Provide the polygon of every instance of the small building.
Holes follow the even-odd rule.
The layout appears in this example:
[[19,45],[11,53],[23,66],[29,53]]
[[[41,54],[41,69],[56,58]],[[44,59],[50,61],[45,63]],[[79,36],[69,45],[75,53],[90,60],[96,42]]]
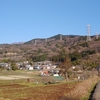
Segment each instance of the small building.
[[53,74],[53,76],[59,76],[59,74]]
[[45,71],[41,71],[40,74],[42,76],[49,76],[49,73],[46,69]]
[[40,70],[42,68],[38,65],[34,66],[34,69]]
[[31,71],[32,70],[33,70],[35,69],[31,66],[27,69]]

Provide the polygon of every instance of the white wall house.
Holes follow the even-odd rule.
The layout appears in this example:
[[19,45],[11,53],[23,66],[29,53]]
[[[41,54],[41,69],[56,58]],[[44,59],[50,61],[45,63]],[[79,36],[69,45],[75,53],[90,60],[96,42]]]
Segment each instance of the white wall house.
[[33,70],[35,69],[31,66],[27,69],[29,70]]

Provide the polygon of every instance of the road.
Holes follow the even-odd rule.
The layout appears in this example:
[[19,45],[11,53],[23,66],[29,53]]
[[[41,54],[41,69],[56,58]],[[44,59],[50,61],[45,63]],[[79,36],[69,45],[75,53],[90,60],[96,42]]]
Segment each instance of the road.
[[92,100],[100,100],[100,82],[97,84],[92,97]]

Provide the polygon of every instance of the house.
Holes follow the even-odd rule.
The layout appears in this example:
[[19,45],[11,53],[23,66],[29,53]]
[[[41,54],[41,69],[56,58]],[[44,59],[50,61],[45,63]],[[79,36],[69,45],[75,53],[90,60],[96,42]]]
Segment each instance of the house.
[[7,63],[0,63],[0,66],[4,67],[8,67],[10,65]]
[[40,70],[42,68],[38,65],[34,66],[34,69]]
[[27,69],[31,71],[32,70],[33,70],[35,69],[31,66]]
[[40,73],[41,76],[49,76],[49,72],[46,70],[42,71]]
[[52,67],[54,70],[57,66],[58,65],[52,65]]
[[59,76],[58,72],[57,74],[53,74],[53,76]]

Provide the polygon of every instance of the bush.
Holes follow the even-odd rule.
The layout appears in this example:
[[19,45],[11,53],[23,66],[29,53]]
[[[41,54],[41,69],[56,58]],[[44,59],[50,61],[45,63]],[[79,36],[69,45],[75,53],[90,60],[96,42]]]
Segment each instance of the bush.
[[15,63],[11,63],[11,66],[12,70],[15,70],[13,71],[17,70],[18,70],[18,69]]
[[80,44],[80,46],[84,47],[88,47],[89,46],[87,42],[83,42],[85,43]]

